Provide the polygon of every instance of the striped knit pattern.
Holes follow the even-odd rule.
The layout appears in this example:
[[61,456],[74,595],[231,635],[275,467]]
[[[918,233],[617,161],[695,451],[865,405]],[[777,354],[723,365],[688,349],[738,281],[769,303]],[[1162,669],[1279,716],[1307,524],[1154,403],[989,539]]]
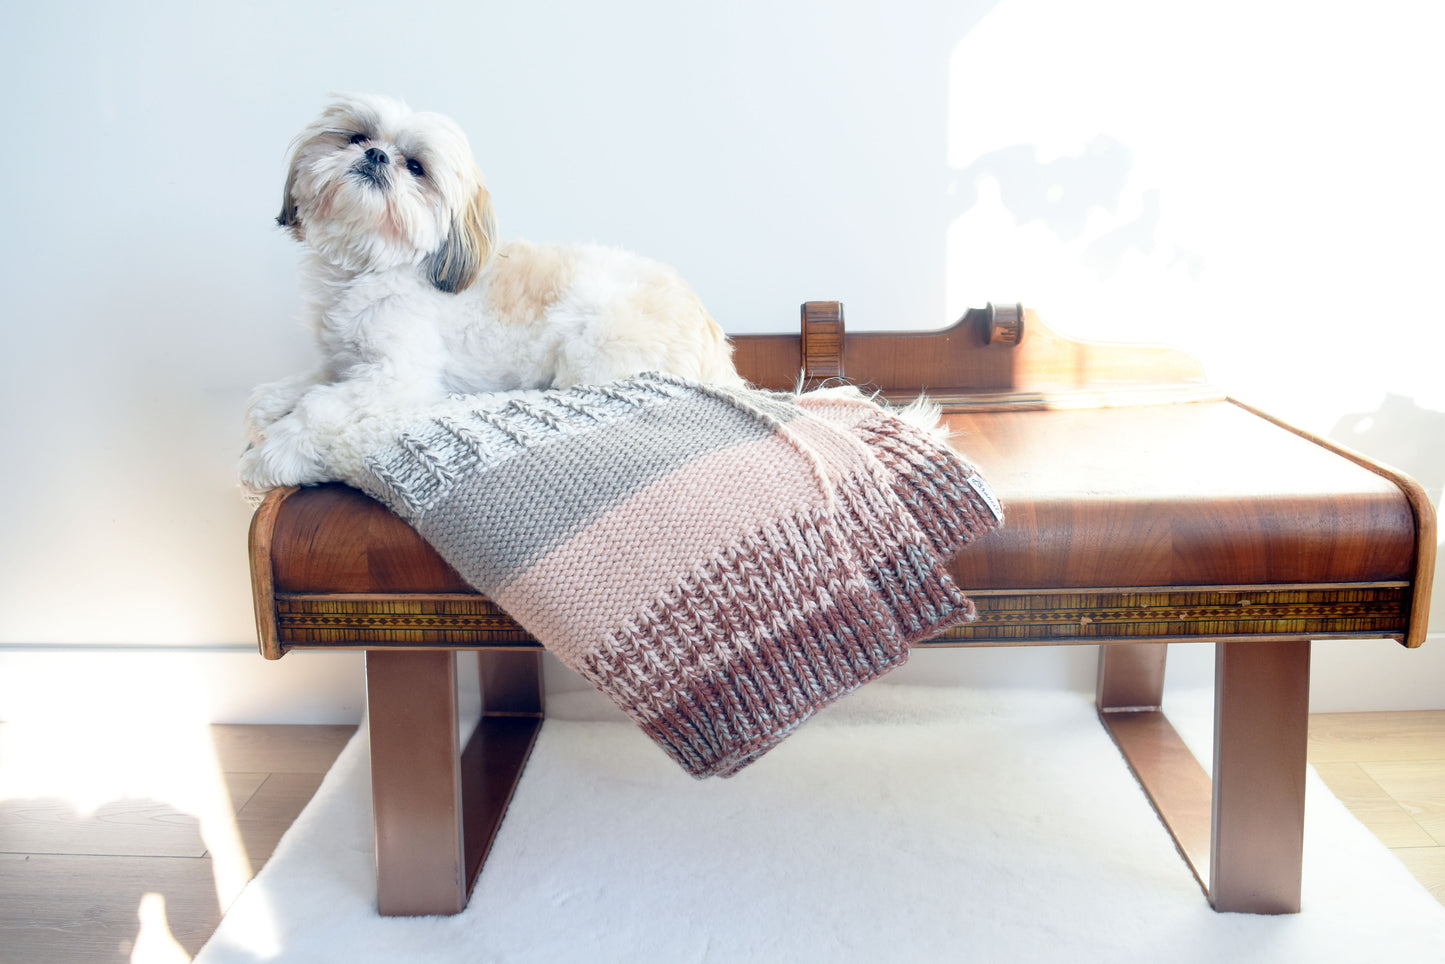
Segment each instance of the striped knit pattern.
[[552,652],[622,707],[671,757],[694,776],[731,775],[773,746],[822,707],[907,660],[909,644],[973,616],[973,606],[944,570],[944,558],[1002,521],[988,489],[957,453],[869,402],[822,403],[770,393],[709,388],[670,376],[650,374],[599,387],[447,401],[387,434],[349,481],[385,503],[409,522],[479,591],[491,597]]

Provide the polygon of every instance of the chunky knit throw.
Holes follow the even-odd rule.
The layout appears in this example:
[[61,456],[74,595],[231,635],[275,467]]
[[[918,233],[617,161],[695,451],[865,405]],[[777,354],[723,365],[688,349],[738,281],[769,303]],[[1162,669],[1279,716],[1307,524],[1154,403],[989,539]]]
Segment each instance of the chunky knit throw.
[[687,771],[697,776],[730,775],[760,756],[823,706],[906,661],[909,644],[974,615],[972,605],[946,573],[943,559],[1003,520],[999,505],[979,475],[946,445],[863,398],[716,389],[650,373],[600,387],[454,399],[384,429],[359,430],[337,473],[403,516],[479,591],[492,599],[560,659],[616,702]]

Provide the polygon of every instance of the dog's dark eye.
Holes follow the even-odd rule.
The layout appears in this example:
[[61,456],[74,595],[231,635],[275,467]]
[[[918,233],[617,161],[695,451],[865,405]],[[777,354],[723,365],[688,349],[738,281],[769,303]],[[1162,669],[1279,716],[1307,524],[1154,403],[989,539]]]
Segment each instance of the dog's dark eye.
[[414,159],[409,159],[406,163],[406,167],[411,174],[416,177],[422,177],[425,173],[422,165]]
[[349,139],[349,144],[356,145],[367,142],[370,139],[364,134],[358,133],[352,135]]

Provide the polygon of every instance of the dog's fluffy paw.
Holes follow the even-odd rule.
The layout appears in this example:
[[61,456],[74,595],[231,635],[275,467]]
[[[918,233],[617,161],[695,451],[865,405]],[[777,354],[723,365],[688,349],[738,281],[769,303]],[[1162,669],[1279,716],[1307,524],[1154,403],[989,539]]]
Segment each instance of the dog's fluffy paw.
[[240,466],[241,485],[248,498],[253,501],[271,489],[285,486],[311,484],[325,480],[322,461],[310,434],[297,418],[286,416],[276,421],[266,430],[265,437],[252,443],[241,457]]
[[271,426],[293,412],[302,397],[316,382],[316,377],[309,375],[299,375],[258,386],[248,401],[245,419],[246,438],[253,443],[259,443],[266,437]]

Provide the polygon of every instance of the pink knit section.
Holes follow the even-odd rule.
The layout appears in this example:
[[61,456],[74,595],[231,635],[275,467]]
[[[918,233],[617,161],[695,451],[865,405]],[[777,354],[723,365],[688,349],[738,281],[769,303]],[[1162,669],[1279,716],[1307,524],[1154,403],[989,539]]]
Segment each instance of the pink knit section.
[[789,514],[823,507],[824,501],[807,461],[782,437],[771,436],[704,457],[660,479],[589,524],[495,594],[496,602],[561,658],[569,658],[576,647],[614,630],[628,617],[674,589],[680,577],[697,569],[720,546],[732,545],[758,525],[760,505]]
[[827,467],[825,474],[829,481],[833,482],[845,476],[867,471],[873,460],[866,445],[848,433],[839,431],[825,419],[805,410],[803,414],[787,423],[784,430],[798,441],[806,452]]
[[804,394],[797,397],[796,401],[803,410],[822,418],[830,424],[841,428],[850,429],[866,419],[874,416],[880,411],[876,403],[860,398],[819,396],[814,394]]

